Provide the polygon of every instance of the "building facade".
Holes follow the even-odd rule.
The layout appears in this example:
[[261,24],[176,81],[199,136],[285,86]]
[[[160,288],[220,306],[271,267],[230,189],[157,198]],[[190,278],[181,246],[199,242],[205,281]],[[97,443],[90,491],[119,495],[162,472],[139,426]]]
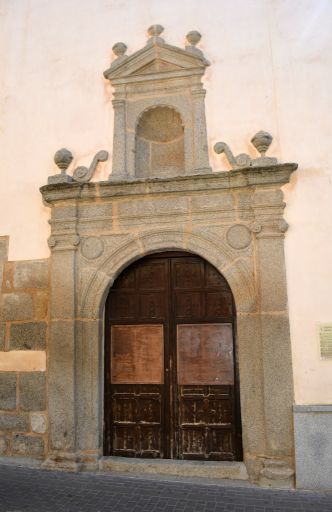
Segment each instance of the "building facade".
[[[291,29],[293,10],[288,2],[256,2],[225,7],[226,17],[224,36],[219,27],[222,17],[195,6],[195,2],[177,8],[189,22],[185,44],[180,43],[178,18],[171,4],[161,9],[165,26],[151,24],[144,42],[145,18],[141,2],[89,4],[77,16],[77,27],[67,26],[67,15],[77,7],[76,2],[57,7],[36,1],[29,5],[11,6],[4,1],[4,32],[9,51],[2,53],[5,67],[4,95],[3,172],[5,178],[13,165],[27,166],[24,176],[11,173],[1,204],[0,271],[1,275],[0,386],[0,448],[2,457],[37,458],[44,467],[71,470],[125,469],[144,468],[175,474],[202,471],[202,475],[247,479],[265,486],[331,489],[331,340],[328,254],[332,251],[329,229],[331,171],[325,129],[327,97],[325,77],[329,61],[327,23],[332,10],[323,3],[299,14],[300,34],[296,38]],[[96,51],[103,47],[104,57],[113,45],[113,60],[100,69]],[[18,61],[26,73],[23,98],[19,93]],[[312,109],[310,98],[312,83],[320,83],[320,95]],[[323,28],[310,48],[305,44],[319,22]],[[206,460],[204,470],[188,464],[187,460]],[[75,38],[87,23],[91,30],[85,39]],[[146,2],[147,9],[157,15],[157,3]],[[218,11],[219,2],[210,2],[209,9]],[[57,150],[52,164],[49,149]]]

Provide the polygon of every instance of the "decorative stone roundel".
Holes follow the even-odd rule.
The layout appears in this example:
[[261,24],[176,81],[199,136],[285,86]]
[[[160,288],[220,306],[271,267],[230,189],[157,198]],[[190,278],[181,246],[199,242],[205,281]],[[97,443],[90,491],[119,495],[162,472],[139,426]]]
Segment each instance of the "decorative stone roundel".
[[251,240],[251,233],[249,229],[245,226],[240,224],[236,224],[228,229],[226,236],[227,243],[234,249],[241,249],[246,248],[250,244]]
[[92,236],[87,238],[82,242],[81,248],[81,252],[84,257],[88,259],[95,259],[97,258],[103,253],[104,249],[104,244],[103,242],[100,238]]

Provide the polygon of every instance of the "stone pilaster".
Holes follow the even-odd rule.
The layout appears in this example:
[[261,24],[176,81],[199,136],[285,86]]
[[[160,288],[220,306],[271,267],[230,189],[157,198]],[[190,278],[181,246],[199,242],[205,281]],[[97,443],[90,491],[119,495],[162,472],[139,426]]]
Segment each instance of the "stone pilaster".
[[110,175],[110,179],[115,180],[120,180],[125,179],[127,175],[126,162],[126,132],[125,109],[126,107],[124,99],[116,97],[112,102],[114,110],[114,121],[113,144],[112,170],[112,174]]
[[293,468],[293,444],[292,421],[293,389],[292,362],[288,315],[286,279],[284,256],[284,234],[288,227],[282,216],[284,207],[281,190],[261,190],[255,193],[253,208],[256,221],[253,226],[253,230],[256,234],[256,260],[258,275],[258,287],[260,299],[260,323],[262,343],[262,352],[261,357],[263,370],[264,408],[266,443],[265,457],[262,461],[263,467],[260,473],[260,484],[270,486],[292,486]]
[[206,91],[200,85],[193,88],[191,92],[193,105],[193,135],[194,143],[193,147],[194,151],[193,173],[211,172],[208,156],[207,135],[206,127],[205,110],[204,102]]
[[51,285],[50,304],[50,322],[48,352],[48,402],[50,422],[49,437],[49,457],[43,465],[48,468],[61,467],[67,469],[77,470],[76,443],[76,397],[75,384],[76,356],[75,333],[76,302],[75,298],[76,290],[76,252],[80,241],[76,231],[77,219],[77,210],[76,203],[69,201],[65,206],[59,205],[53,207],[51,223],[52,232],[48,242],[51,249],[50,268],[50,281]]

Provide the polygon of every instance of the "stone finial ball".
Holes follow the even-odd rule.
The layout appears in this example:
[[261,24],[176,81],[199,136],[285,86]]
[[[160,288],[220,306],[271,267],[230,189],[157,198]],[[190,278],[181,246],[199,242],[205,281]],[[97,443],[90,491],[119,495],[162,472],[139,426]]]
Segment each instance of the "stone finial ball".
[[150,37],[158,36],[164,31],[164,27],[163,26],[159,24],[155,24],[155,25],[150,26],[147,31]]
[[60,148],[54,155],[54,161],[57,166],[62,170],[67,169],[73,159],[73,155],[72,154],[69,150],[65,148]]
[[127,46],[125,43],[121,42],[117,42],[112,48],[113,53],[118,57],[122,56],[126,53],[127,47]]
[[190,31],[186,36],[188,43],[194,46],[199,42],[202,36],[201,35],[198,31],[194,30],[192,31]]
[[252,143],[259,153],[265,153],[271,144],[271,143],[273,139],[270,133],[267,132],[263,130],[261,130],[255,134],[252,138],[251,141]]

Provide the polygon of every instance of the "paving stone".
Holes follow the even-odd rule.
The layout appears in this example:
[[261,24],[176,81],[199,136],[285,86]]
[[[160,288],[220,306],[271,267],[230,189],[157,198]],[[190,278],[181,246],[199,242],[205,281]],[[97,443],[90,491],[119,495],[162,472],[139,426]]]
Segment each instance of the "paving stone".
[[28,372],[26,373],[21,373],[19,379],[19,402],[21,410],[30,411],[41,411],[45,410],[46,406],[45,387],[46,387],[45,380],[45,372]]
[[45,349],[46,341],[46,332],[47,324],[44,322],[25,322],[27,323],[11,324],[10,333],[10,350],[41,350]]
[[0,372],[0,409],[8,410],[16,408],[16,372]]
[[[21,512],[35,512],[39,510],[43,512],[58,512],[62,511],[79,512],[121,512],[146,511],[150,512],[181,511],[219,512],[223,511],[246,512],[310,512],[332,512],[332,494],[306,491],[268,490],[255,487],[243,487],[222,481],[219,485],[197,482],[156,480],[152,477],[130,477],[111,474],[68,473],[44,471],[23,467],[3,465],[0,469],[0,511]],[[31,442],[24,439],[33,436],[19,436],[17,443]]]

